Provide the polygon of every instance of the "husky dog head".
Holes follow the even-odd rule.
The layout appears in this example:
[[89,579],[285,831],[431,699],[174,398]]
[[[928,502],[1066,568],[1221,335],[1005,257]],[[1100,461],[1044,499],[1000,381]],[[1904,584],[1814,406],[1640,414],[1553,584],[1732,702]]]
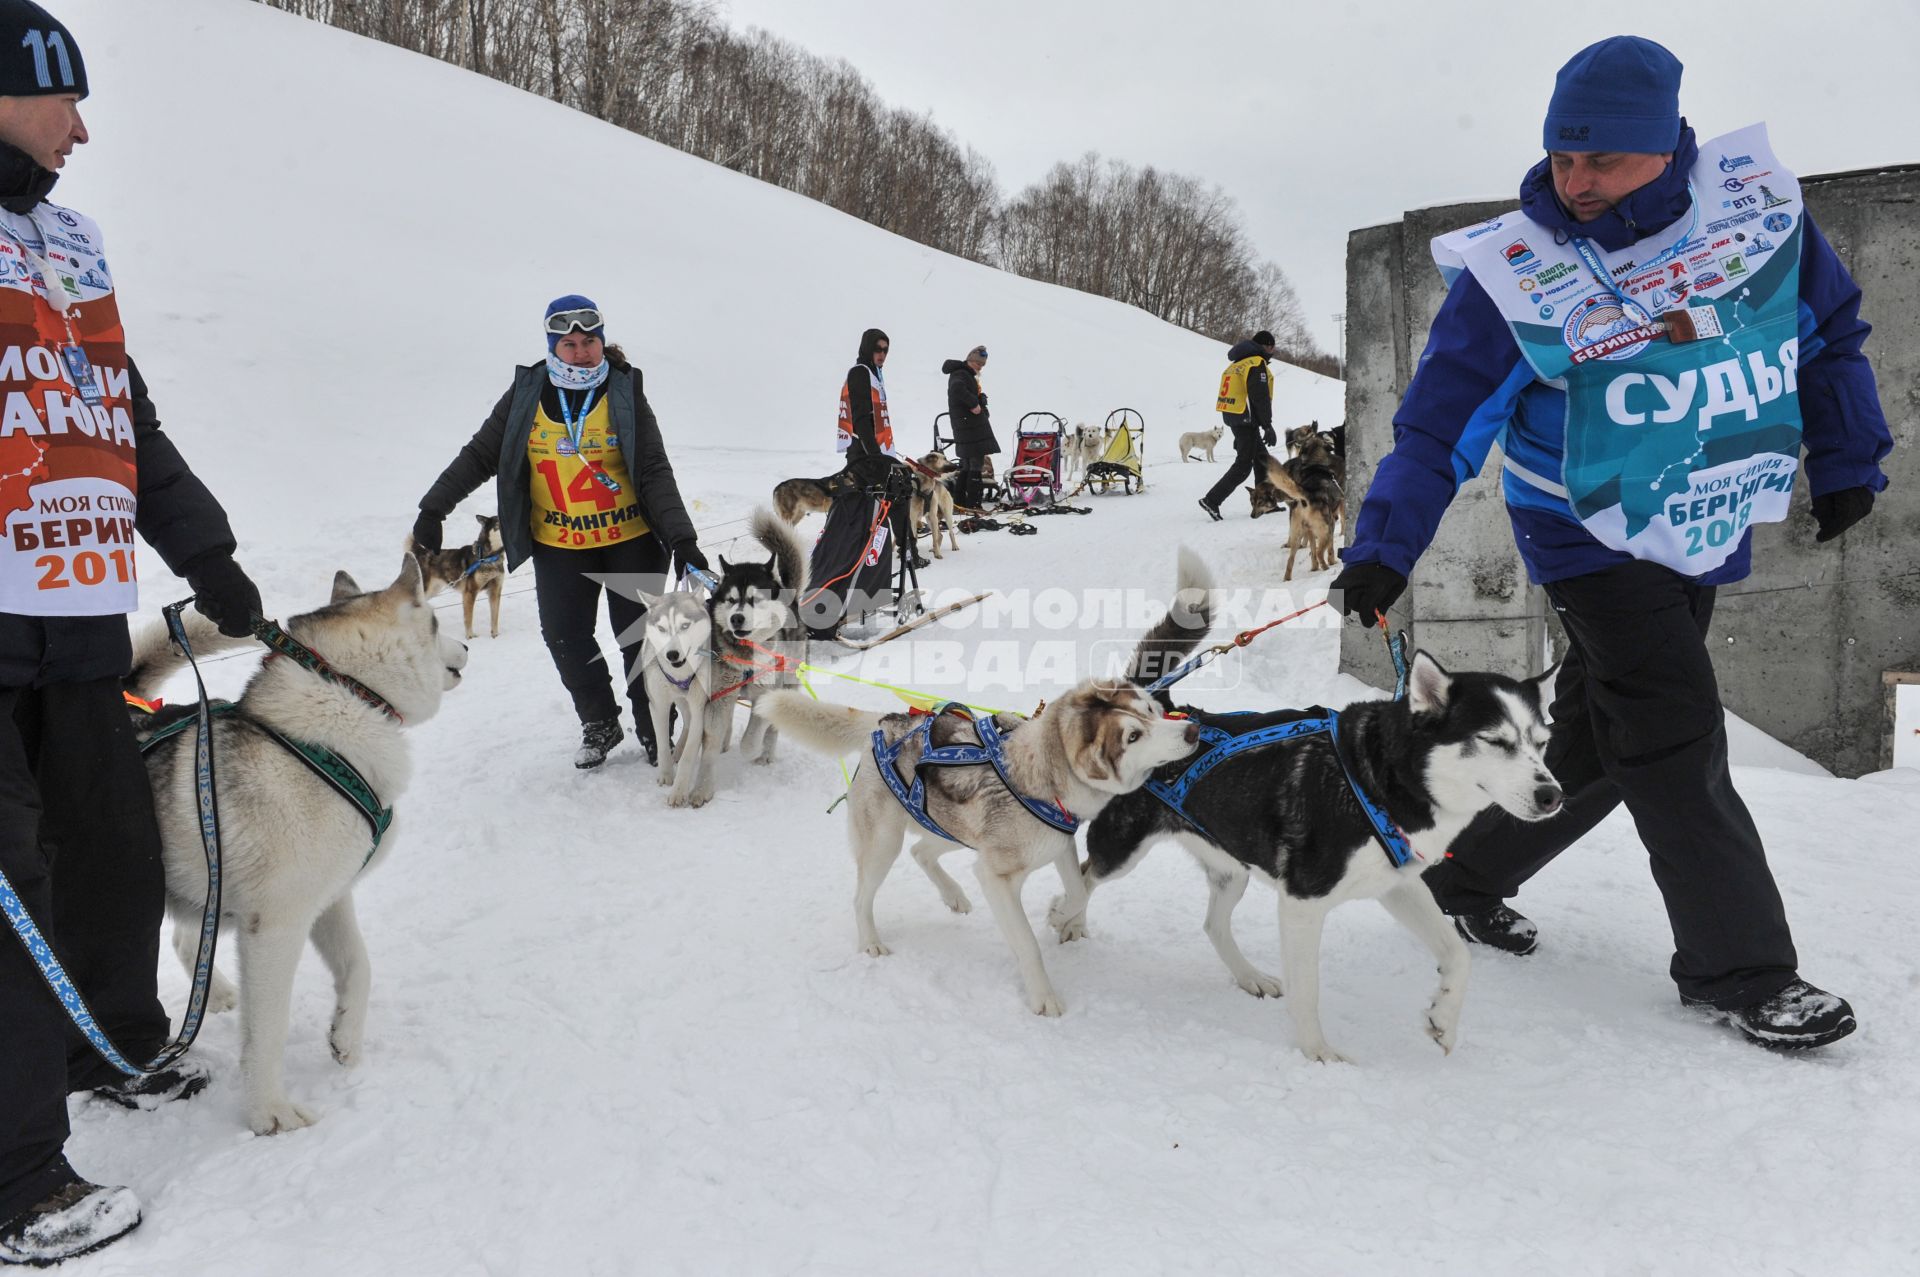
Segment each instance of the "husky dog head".
[[1492,673],[1451,674],[1423,650],[1415,655],[1410,671],[1409,700],[1416,737],[1426,738],[1426,782],[1438,806],[1455,810],[1479,810],[1492,802],[1521,820],[1533,821],[1552,816],[1562,806],[1563,792],[1544,761],[1549,726],[1548,695],[1558,667],[1532,679],[1518,681]]
[[769,645],[799,623],[795,604],[806,588],[807,556],[793,529],[764,508],[755,510],[749,521],[749,532],[770,554],[764,562],[731,562],[723,556],[718,559],[721,573],[708,607],[715,632],[736,642],[749,641]]
[[476,515],[480,530],[473,547],[477,556],[483,558],[499,553],[505,547],[499,531],[500,521],[497,515]]
[[1046,706],[1035,722],[1056,735],[1075,778],[1091,789],[1116,796],[1138,789],[1156,768],[1193,754],[1198,742],[1198,727],[1189,720],[1167,718],[1156,703],[1138,687],[1129,682],[1089,680]]
[[791,594],[783,589],[775,574],[773,558],[763,562],[731,563],[723,556],[718,559],[722,572],[718,586],[709,604],[714,627],[735,640],[751,639],[764,643],[773,641],[792,619]]
[[1263,480],[1246,489],[1250,500],[1251,507],[1250,516],[1256,520],[1264,514],[1280,512],[1286,510],[1286,498],[1278,488]]
[[427,603],[417,558],[406,554],[396,579],[384,589],[364,592],[346,571],[336,573],[328,606],[287,620],[287,631],[338,670],[358,680],[393,705],[407,723],[415,723],[436,713],[443,693],[457,686],[468,657],[466,645],[441,630],[433,608]]
[[712,622],[703,599],[693,591],[685,590],[658,596],[645,596],[646,612],[642,639],[643,651],[677,682],[688,678],[712,653]]

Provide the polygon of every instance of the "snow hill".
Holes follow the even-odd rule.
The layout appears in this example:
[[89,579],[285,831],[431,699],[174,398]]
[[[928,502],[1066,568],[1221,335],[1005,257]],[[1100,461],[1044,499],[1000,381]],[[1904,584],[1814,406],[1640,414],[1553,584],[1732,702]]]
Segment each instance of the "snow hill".
[[[140,1190],[148,1221],[129,1241],[63,1270],[78,1274],[1232,1273],[1910,1273],[1920,1240],[1913,1060],[1920,1054],[1920,968],[1911,955],[1918,776],[1849,781],[1750,766],[1735,772],[1767,839],[1809,977],[1852,998],[1864,1027],[1838,1048],[1806,1059],[1765,1055],[1680,1009],[1665,974],[1671,940],[1629,818],[1618,813],[1521,896],[1545,936],[1535,958],[1476,960],[1459,1050],[1444,1059],[1419,1030],[1432,962],[1380,909],[1354,904],[1331,916],[1322,966],[1327,1033],[1358,1065],[1312,1066],[1296,1053],[1285,1007],[1235,990],[1201,934],[1202,877],[1171,847],[1095,898],[1088,941],[1041,947],[1068,1014],[1043,1021],[1023,1009],[1009,953],[983,907],[955,917],[904,858],[878,899],[891,958],[856,954],[835,766],[789,747],[765,770],[726,759],[711,806],[671,812],[631,743],[593,775],[567,765],[577,732],[543,648],[525,573],[511,582],[501,639],[476,639],[466,681],[411,737],[417,765],[389,858],[355,893],[375,965],[365,1063],[343,1072],[324,1044],[332,991],[317,959],[302,967],[286,1064],[291,1095],[323,1114],[309,1130],[258,1140],[241,1123],[235,1018],[212,1020],[196,1048],[216,1077],[200,1100],[145,1116],[76,1100],[71,1157],[85,1173]],[[1127,308],[943,257],[835,213],[446,66],[236,0],[61,0],[96,84],[84,147],[59,193],[103,223],[135,351],[176,440],[229,507],[273,613],[320,604],[335,567],[386,580],[419,494],[529,358],[547,297],[585,290],[642,366],[708,549],[733,553],[741,519],[780,477],[828,471],[834,395],[863,326],[890,329],[897,422],[917,443],[940,405],[939,361],[983,340],[1002,434],[1032,408],[1094,422],[1121,405],[1146,413],[1149,491],[1037,524],[1036,537],[978,534],[925,575],[936,592],[996,589],[1009,604],[835,670],[1022,710],[1133,640],[1171,585],[1176,542],[1203,547],[1243,626],[1321,598],[1326,573],[1282,585],[1280,522],[1205,524],[1192,504],[1218,468],[1175,461],[1173,436],[1208,424],[1222,349]],[[1341,675],[1325,609],[1266,636],[1187,685],[1214,708],[1342,702],[1369,691]],[[1338,419],[1339,386],[1296,372],[1281,380],[1281,420]],[[1256,884],[1236,922],[1252,961],[1279,970],[1272,907]],[[821,675],[826,696],[888,705],[888,693]],[[148,610],[181,591],[146,554]],[[251,657],[211,665],[216,693],[237,690]],[[1025,890],[1036,924],[1056,888],[1044,871]],[[161,991],[177,1010],[186,984],[169,961]]]

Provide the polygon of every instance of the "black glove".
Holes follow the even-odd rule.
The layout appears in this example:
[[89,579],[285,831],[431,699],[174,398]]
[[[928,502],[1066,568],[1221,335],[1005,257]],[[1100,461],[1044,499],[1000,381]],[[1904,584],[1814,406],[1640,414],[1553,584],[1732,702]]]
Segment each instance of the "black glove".
[[261,597],[257,587],[228,553],[216,551],[203,555],[186,565],[184,573],[193,592],[196,609],[214,623],[222,634],[231,637],[247,637],[252,631],[252,620],[261,615]]
[[708,560],[693,541],[684,541],[673,546],[673,553],[680,575],[690,568],[712,575]]
[[1339,606],[1344,614],[1356,616],[1366,625],[1376,624],[1378,614],[1384,614],[1407,588],[1408,580],[1401,574],[1378,563],[1356,562],[1345,566],[1331,584],[1330,591],[1344,592]]
[[1811,498],[1811,512],[1818,525],[1817,542],[1825,542],[1835,539],[1870,513],[1875,501],[1875,493],[1862,485]]
[[1277,435],[1275,429],[1270,425],[1261,428],[1261,432],[1262,440],[1265,446],[1270,447],[1276,446],[1277,442]]
[[432,553],[440,551],[443,547],[443,526],[444,516],[422,510],[413,527],[412,536],[416,550],[422,553]]

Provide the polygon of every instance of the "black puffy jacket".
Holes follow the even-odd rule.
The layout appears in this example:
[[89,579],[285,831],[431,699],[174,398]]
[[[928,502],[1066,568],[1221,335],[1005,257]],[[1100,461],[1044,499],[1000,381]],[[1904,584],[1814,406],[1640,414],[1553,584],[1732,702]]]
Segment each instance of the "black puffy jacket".
[[1001,451],[992,429],[986,396],[980,392],[976,375],[966,361],[949,359],[943,363],[941,371],[948,375],[948,410],[950,415],[951,431],[957,450],[962,456],[992,454]]
[[[443,518],[490,477],[496,480],[500,533],[510,569],[529,558],[532,546],[532,493],[528,444],[541,394],[550,383],[544,361],[517,368],[512,386],[500,398],[486,420],[420,500],[419,509]],[[642,372],[609,350],[610,369],[605,388],[610,417],[628,473],[635,484],[642,515],[652,533],[669,549],[698,540],[678,487],[655,415],[644,396]]]

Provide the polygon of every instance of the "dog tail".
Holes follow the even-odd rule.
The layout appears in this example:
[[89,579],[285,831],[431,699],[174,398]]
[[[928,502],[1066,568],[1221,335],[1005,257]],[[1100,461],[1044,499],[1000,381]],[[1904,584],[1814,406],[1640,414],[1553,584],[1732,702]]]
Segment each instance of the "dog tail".
[[[1173,669],[1195,651],[1210,630],[1212,621],[1212,578],[1200,556],[1184,544],[1179,550],[1176,594],[1165,617],[1155,624],[1140,641],[1128,666],[1126,678],[1135,684],[1146,685]],[[1172,703],[1164,689],[1156,695],[1167,705]]]
[[[173,643],[163,620],[156,619],[141,626],[133,636],[133,659],[130,673],[123,681],[124,690],[144,700],[154,699],[167,679],[187,665],[186,656]],[[197,659],[214,653],[243,647],[255,641],[249,636],[235,638],[221,634],[212,621],[191,609],[182,614],[183,627]]]
[[764,714],[772,725],[807,748],[836,756],[844,755],[868,746],[883,717],[880,713],[813,700],[807,693],[794,689],[779,689],[762,694],[755,707],[755,714]]
[[1266,476],[1269,484],[1280,491],[1289,502],[1306,503],[1309,498],[1296,481],[1293,475],[1280,460],[1269,456],[1266,462]]
[[784,587],[793,591],[796,597],[804,597],[808,586],[809,556],[794,528],[765,507],[757,507],[750,518],[749,531],[775,558],[775,574]]

